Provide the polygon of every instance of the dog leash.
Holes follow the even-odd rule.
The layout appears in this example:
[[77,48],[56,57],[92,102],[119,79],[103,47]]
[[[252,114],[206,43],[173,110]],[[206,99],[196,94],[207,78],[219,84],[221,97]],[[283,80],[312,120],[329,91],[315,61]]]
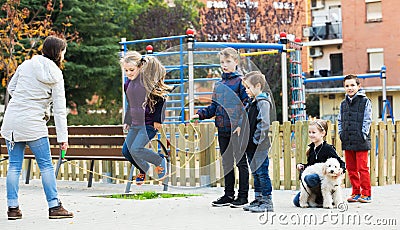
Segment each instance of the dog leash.
[[310,197],[311,195],[307,190],[306,186],[304,185],[303,180],[300,180],[303,187],[306,192],[307,192]]

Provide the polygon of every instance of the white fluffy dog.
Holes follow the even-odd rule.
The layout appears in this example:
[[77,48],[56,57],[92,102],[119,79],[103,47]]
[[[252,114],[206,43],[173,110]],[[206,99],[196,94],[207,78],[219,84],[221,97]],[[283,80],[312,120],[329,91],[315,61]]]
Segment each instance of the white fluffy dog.
[[343,169],[339,167],[341,166],[337,159],[333,158],[329,158],[325,163],[317,163],[313,165],[307,167],[303,172],[301,176],[300,195],[300,206],[303,208],[310,207],[308,206],[315,207],[319,205],[315,202],[317,195],[309,188],[304,180],[304,176],[312,174],[318,174],[320,178],[321,182],[321,191],[323,199],[323,207],[331,209],[341,203],[343,203],[341,183],[343,176]]

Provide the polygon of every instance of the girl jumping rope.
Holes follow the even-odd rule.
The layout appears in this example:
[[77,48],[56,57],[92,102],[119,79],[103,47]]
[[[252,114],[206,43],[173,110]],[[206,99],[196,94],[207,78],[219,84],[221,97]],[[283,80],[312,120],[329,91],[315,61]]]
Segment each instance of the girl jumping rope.
[[[163,108],[166,95],[170,89],[164,82],[166,71],[163,65],[155,57],[149,56],[144,57],[139,53],[135,51],[129,51],[120,62],[128,80],[126,84],[125,91],[128,102],[128,106],[125,114],[124,125],[124,130],[129,130],[124,144],[127,146],[131,157],[126,157],[126,151],[123,152],[126,158],[137,165],[142,172],[147,172],[149,168],[148,162],[156,166],[155,170],[158,175],[159,180],[164,179],[167,175],[167,161],[164,157],[145,147],[150,140],[149,137],[154,137],[155,133],[162,127],[163,113]],[[148,135],[149,131],[154,134]]]

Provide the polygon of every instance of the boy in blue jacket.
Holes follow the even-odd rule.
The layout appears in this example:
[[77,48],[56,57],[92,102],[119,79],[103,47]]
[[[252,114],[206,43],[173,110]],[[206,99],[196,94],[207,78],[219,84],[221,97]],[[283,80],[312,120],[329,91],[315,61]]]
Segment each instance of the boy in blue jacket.
[[[215,116],[215,124],[218,130],[218,138],[220,150],[222,157],[222,162],[224,173],[224,177],[225,187],[223,196],[212,202],[212,206],[219,207],[223,206],[240,207],[248,203],[249,178],[249,174],[246,156],[241,149],[239,142],[239,133],[231,132],[241,125],[239,122],[244,112],[244,104],[248,101],[248,96],[242,83],[241,74],[236,70],[239,63],[239,54],[234,48],[225,48],[219,53],[221,69],[223,70],[222,79],[215,84],[213,92],[212,103],[207,107],[198,111],[192,118],[201,120],[211,118]],[[235,182],[234,167],[234,159],[239,172],[239,186],[238,195],[236,200],[234,186]]]

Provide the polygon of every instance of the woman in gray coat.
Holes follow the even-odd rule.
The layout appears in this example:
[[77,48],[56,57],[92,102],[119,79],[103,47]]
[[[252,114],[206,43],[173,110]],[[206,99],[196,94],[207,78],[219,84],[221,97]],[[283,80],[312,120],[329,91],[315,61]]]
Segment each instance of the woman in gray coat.
[[9,156],[9,165],[6,184],[7,190],[8,219],[13,220],[22,218],[22,214],[20,209],[18,199],[19,181],[26,145],[30,148],[34,154],[40,170],[42,182],[49,209],[49,219],[69,218],[73,217],[73,213],[66,211],[59,200],[56,185],[56,180],[52,163],[48,133],[47,123],[49,116],[50,107],[52,104],[57,135],[57,139],[62,149],[67,149],[68,145],[67,118],[66,104],[63,75],[60,67],[63,60],[67,45],[65,41],[56,37],[50,36],[45,39],[42,50],[42,55],[36,55],[29,60],[24,61],[17,69],[9,84],[7,89],[12,97],[5,112],[3,122],[1,129],[1,135],[5,138]]

